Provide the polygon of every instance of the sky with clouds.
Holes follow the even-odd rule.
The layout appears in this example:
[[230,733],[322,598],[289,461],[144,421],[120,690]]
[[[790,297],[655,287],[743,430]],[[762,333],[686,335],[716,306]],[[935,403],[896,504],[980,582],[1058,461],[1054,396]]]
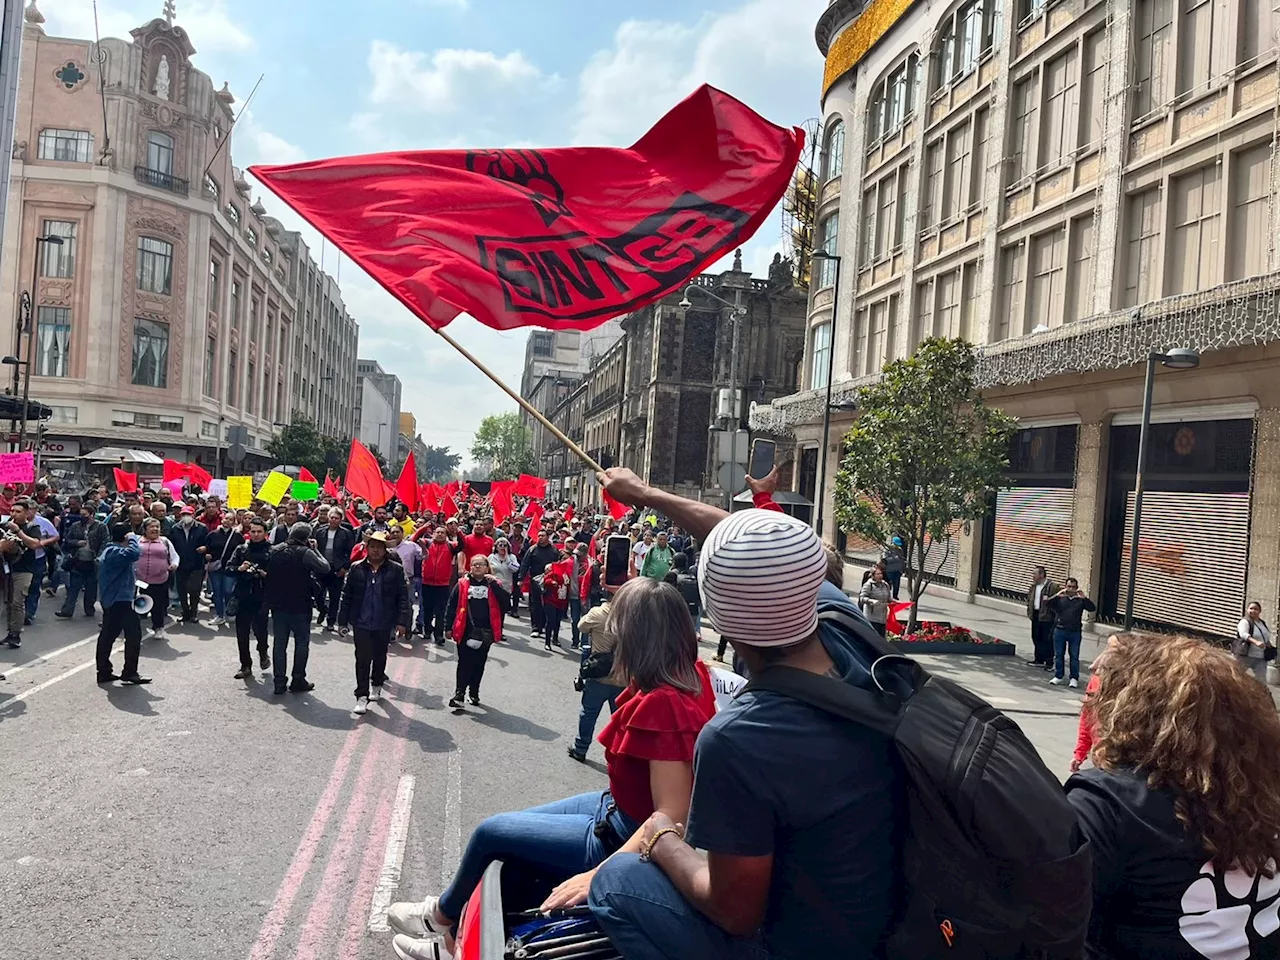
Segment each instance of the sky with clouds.
[[[385,150],[564,144],[628,145],[697,85],[707,81],[737,96],[777,124],[799,124],[818,113],[822,62],[813,40],[813,26],[828,0],[651,0],[638,6],[583,0],[252,0],[176,0],[177,18],[197,50],[195,64],[242,99],[263,74],[262,86],[235,131],[231,154],[239,167]],[[403,408],[415,414],[426,443],[448,445],[466,457],[476,426],[485,415],[513,409],[513,402],[346,260],[340,276],[345,303],[360,324],[360,356],[374,358],[403,381]],[[449,330],[512,385],[519,384],[526,331],[491,331],[463,316]],[[102,36],[128,37],[131,29],[161,14],[164,0],[97,0],[97,17]],[[95,9],[91,0],[37,0],[49,35],[93,37]],[[782,242],[777,213],[744,249],[745,264],[761,276]],[[292,229],[303,229],[315,254],[320,238],[264,189],[258,190],[265,207]],[[332,272],[334,249],[329,245],[326,264]]]

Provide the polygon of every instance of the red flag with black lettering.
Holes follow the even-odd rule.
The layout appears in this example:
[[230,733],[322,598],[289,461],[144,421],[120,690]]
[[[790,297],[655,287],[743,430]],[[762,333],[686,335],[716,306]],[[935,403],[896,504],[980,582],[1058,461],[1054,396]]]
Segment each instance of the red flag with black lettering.
[[565,148],[404,151],[250,168],[253,174],[427,324],[439,330],[463,312],[498,330],[533,325],[554,329],[586,329],[655,301],[681,287],[752,236],[786,191],[803,148],[803,130],[777,127],[725,92],[704,85],[676,106],[630,148],[580,147]]

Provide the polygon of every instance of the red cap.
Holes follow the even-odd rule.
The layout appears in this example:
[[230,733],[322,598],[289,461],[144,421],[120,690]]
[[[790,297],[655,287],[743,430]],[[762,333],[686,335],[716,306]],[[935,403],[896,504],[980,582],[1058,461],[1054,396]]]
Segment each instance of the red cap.
[[189,505],[183,507],[180,511],[180,515],[194,515],[194,509]]

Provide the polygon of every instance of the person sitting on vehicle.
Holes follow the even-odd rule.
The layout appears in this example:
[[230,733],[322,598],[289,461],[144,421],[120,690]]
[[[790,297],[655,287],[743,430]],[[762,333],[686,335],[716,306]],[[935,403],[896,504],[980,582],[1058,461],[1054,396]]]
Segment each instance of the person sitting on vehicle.
[[[588,899],[597,922],[626,960],[764,958],[791,960],[874,958],[893,913],[894,892],[899,883],[895,838],[902,814],[902,785],[889,738],[791,698],[765,691],[744,691],[703,728],[696,747],[693,792],[687,822],[658,810],[644,824],[640,851],[617,854],[597,870]],[[770,665],[839,677],[854,686],[869,685],[866,655],[829,623],[819,624],[818,603],[856,617],[852,603],[827,581],[827,559],[820,540],[809,525],[777,511],[746,510],[733,514],[650,487],[628,470],[614,468],[599,476],[603,487],[619,502],[655,509],[705,540],[698,569],[707,618],[756,673]]]
[[658,810],[668,819],[684,821],[689,808],[694,741],[716,708],[708,671],[697,659],[697,646],[683,601],[673,587],[640,577],[619,589],[611,603],[609,626],[615,637],[614,662],[618,677],[627,684],[614,713],[597,740],[605,747],[609,788],[519,812],[496,815],[482,822],[469,840],[452,883],[444,893],[421,902],[392,904],[387,922],[397,934],[395,945],[401,957],[435,959],[433,935],[442,934],[451,953],[453,929],[466,903],[491,862],[502,859],[510,870],[517,864],[566,877],[541,906],[546,910],[584,903],[599,865],[618,852],[634,854],[640,850],[641,826]]

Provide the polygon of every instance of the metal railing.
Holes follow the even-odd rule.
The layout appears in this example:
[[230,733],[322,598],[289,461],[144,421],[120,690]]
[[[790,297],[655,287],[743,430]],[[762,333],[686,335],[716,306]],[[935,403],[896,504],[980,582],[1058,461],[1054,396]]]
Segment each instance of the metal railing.
[[135,166],[135,178],[136,182],[185,197],[189,195],[189,184],[187,180],[175,177],[170,174],[143,166]]

